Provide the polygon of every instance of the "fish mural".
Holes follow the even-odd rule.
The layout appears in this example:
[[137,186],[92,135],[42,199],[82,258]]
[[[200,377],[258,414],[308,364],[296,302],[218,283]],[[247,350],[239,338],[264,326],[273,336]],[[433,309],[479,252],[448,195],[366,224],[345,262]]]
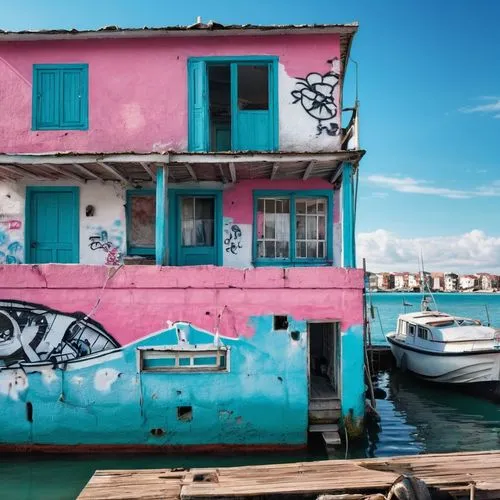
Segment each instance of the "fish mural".
[[19,301],[0,301],[0,369],[47,365],[59,367],[85,356],[120,347],[117,341],[106,331],[102,325],[80,312],[66,313],[49,308],[43,305]]

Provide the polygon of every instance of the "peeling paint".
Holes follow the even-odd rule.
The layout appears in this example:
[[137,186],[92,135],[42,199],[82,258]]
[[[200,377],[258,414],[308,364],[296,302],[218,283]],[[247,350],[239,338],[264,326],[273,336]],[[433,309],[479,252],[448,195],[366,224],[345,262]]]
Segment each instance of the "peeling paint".
[[103,368],[96,371],[94,379],[94,386],[96,390],[105,392],[110,390],[112,385],[116,382],[120,374],[120,371],[110,368]]

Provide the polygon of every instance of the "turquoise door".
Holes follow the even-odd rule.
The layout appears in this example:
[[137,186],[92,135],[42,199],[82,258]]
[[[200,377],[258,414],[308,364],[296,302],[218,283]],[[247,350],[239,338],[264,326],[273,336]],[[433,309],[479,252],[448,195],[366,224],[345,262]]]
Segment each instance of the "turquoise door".
[[232,92],[232,111],[233,117],[232,126],[233,150],[240,151],[273,151],[275,147],[275,119],[274,92],[270,91],[274,88],[274,75],[272,63],[232,63],[231,68]]
[[177,265],[220,265],[221,222],[220,217],[220,197],[215,194],[195,194],[183,193],[176,196],[177,244],[175,261]]
[[78,212],[79,208],[79,192],[77,187],[59,187],[41,188],[27,187],[27,203],[26,252],[26,259],[28,263],[79,263],[79,217]]

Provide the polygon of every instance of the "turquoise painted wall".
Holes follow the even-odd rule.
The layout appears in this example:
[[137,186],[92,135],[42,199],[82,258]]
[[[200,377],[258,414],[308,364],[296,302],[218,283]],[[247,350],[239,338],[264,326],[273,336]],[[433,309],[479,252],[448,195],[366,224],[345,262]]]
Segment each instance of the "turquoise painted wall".
[[[137,347],[174,345],[178,343],[176,326],[119,349],[103,353],[94,358],[81,358],[67,365],[65,370],[48,366],[36,369],[8,368],[0,370],[0,443],[71,444],[147,444],[152,445],[257,444],[300,445],[307,440],[307,346],[305,322],[291,322],[289,329],[302,332],[298,340],[293,340],[288,331],[272,331],[272,315],[251,319],[256,333],[252,338],[229,339],[221,337],[221,342],[230,348],[230,371],[206,373],[138,373]],[[215,336],[187,324],[176,324],[182,326],[190,344],[212,344]],[[180,421],[176,409],[180,406],[192,406],[192,421]],[[28,421],[27,402],[32,404],[32,422]],[[151,429],[162,429],[161,435],[152,435]]]
[[353,422],[356,426],[361,426],[364,415],[365,401],[364,362],[363,339],[363,330],[361,325],[348,328],[341,336],[342,370],[342,380],[341,403],[342,413],[344,417],[352,412]]

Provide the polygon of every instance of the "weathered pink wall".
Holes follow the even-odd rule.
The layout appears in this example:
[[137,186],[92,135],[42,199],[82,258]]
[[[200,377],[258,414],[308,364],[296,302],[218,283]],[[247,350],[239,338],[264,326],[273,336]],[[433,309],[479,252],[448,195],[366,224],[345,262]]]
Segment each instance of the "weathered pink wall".
[[305,181],[299,180],[280,180],[271,182],[267,179],[258,179],[260,180],[242,181],[238,182],[234,188],[224,190],[223,197],[223,213],[225,217],[231,217],[235,223],[244,224],[252,224],[254,211],[253,194],[253,190],[270,190],[274,191],[285,190],[299,191],[312,190],[325,190],[332,191],[332,186],[328,181],[319,179],[313,179]]
[[[187,321],[210,331],[215,331],[218,316],[225,309],[220,322],[220,334],[226,336],[253,335],[249,320],[251,316],[290,314],[296,320],[341,320],[343,330],[363,322],[362,301],[363,272],[357,269],[325,268],[264,268],[249,270],[214,267],[187,267],[125,266],[118,269],[100,266],[64,265],[19,265],[14,266],[0,266],[0,300],[20,300],[37,303],[65,312],[79,311],[88,313],[96,307],[97,301],[101,300],[92,317],[103,324],[106,330],[123,345],[166,327],[168,321]],[[103,292],[103,286],[107,279],[107,284]]]
[[[185,150],[187,142],[187,57],[221,55],[278,55],[289,77],[304,77],[312,71],[326,73],[332,67],[327,61],[340,55],[338,35],[289,35],[254,37],[206,37],[103,40],[52,41],[38,42],[12,42],[0,44],[0,116],[9,116],[9,120],[0,120],[0,153],[36,153],[62,151],[71,152],[146,152],[172,150]],[[86,131],[31,131],[32,93],[32,66],[37,63],[89,63],[89,117],[90,129]],[[292,97],[287,95],[282,97],[291,103]]]

